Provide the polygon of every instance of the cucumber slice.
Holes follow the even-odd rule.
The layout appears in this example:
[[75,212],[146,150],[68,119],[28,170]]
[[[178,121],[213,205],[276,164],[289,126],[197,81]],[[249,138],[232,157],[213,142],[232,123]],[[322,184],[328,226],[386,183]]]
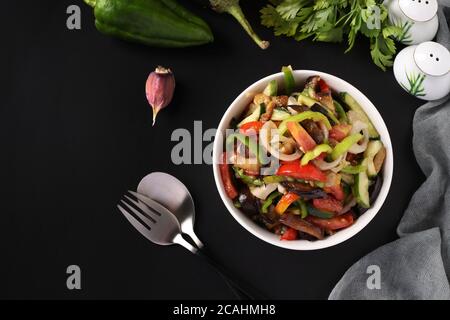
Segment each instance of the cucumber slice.
[[367,167],[365,166],[360,165],[354,166],[349,165],[343,168],[338,172],[342,173],[353,174],[357,174],[361,172],[363,172],[367,170]]
[[282,121],[290,117],[291,115],[289,112],[284,110],[280,108],[274,108],[271,118],[271,120],[276,121]]
[[[360,172],[359,174],[355,175],[355,183],[353,187],[353,193],[356,199],[358,204],[364,208],[368,208],[370,207],[369,184],[369,179],[366,172]],[[366,159],[362,161],[362,165],[367,165],[367,163]]]
[[262,105],[258,105],[260,106],[257,106],[253,113],[248,116],[241,121],[238,125],[238,127],[241,127],[243,124],[254,121],[258,121],[260,116],[261,116],[262,110]]
[[314,99],[313,99],[302,93],[301,92],[298,96],[297,100],[299,104],[309,106],[307,107],[312,107],[314,104],[319,103]]
[[370,120],[365,112],[356,100],[349,94],[345,92],[340,93],[342,99],[347,105],[350,109],[356,112],[360,115],[361,119],[368,124],[368,129],[370,139],[371,138],[379,138],[379,134]]
[[277,94],[278,88],[278,84],[276,80],[271,80],[273,81],[270,81],[262,93],[268,96],[276,96]]
[[368,144],[366,151],[364,153],[365,160],[367,161],[367,173],[370,178],[374,177],[377,175],[377,171],[374,164],[374,158],[379,151],[380,151],[383,146],[382,142],[379,140],[370,140]]

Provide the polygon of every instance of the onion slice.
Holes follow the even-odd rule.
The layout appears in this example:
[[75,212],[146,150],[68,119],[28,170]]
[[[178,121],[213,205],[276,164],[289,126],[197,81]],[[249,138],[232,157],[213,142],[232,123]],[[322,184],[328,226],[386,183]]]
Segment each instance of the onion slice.
[[350,163],[347,160],[346,162],[346,157],[347,156],[343,157],[342,161],[335,167],[330,170],[334,172],[334,173],[338,173],[340,171]]
[[320,121],[319,123],[319,127],[320,127],[324,135],[324,141],[328,141],[329,135],[329,131],[323,122],[324,121]]
[[352,125],[351,134],[353,134],[360,133],[362,130],[363,135],[363,139],[362,143],[356,143],[351,146],[347,151],[353,154],[358,154],[364,152],[367,148],[368,143],[369,139],[368,126],[367,124],[359,120],[356,120]]
[[346,154],[344,154],[342,155],[332,162],[327,162],[321,159],[317,159],[313,160],[313,162],[319,169],[323,171],[332,169],[339,165],[343,159],[345,159]]
[[351,208],[355,206],[357,202],[355,198],[353,196],[351,199],[343,208],[338,214],[339,215],[347,213]]
[[288,155],[283,153],[279,151],[280,143],[285,142],[290,139],[286,137],[281,137],[278,133],[277,126],[271,121],[267,121],[260,130],[259,136],[261,145],[273,156],[283,161],[292,161],[300,158],[302,154],[297,148],[294,153]]

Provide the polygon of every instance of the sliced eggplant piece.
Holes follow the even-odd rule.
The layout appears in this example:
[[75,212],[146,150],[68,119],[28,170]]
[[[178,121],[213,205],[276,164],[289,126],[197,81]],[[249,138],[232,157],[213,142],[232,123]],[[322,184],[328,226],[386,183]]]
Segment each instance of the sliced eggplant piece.
[[279,221],[283,224],[294,229],[308,234],[316,238],[317,239],[323,239],[324,237],[324,230],[306,221],[298,216],[288,213],[281,216]]
[[329,119],[332,126],[339,124],[339,121],[333,113],[329,110],[321,105],[316,103],[312,107],[311,105],[311,110],[317,112],[319,112],[323,114]]
[[326,194],[323,190],[319,188],[315,188],[309,185],[298,182],[281,181],[280,183],[287,191],[292,192],[298,195],[304,200],[308,200],[317,198],[321,198],[326,196]]
[[301,122],[302,127],[304,128],[317,144],[322,144],[324,141],[325,137],[323,132],[319,126],[312,120],[308,119]]
[[383,183],[383,179],[381,175],[378,175],[375,180],[373,184],[371,185],[369,189],[370,197],[370,203],[374,203],[377,198],[379,194]]
[[386,150],[384,146],[383,146],[375,156],[373,161],[376,174],[378,174],[380,171],[383,165],[384,161],[386,157]]
[[238,201],[241,207],[241,210],[245,213],[249,215],[259,214],[259,203],[257,199],[251,194],[249,189],[245,186],[240,190],[238,198]]
[[[302,126],[304,128],[317,144],[322,144],[325,138],[323,131],[320,128],[313,120],[309,119],[305,120],[304,120],[300,123]],[[300,105],[291,105],[293,106],[288,106],[290,107],[299,113],[307,111],[311,111],[311,109],[306,106]]]
[[320,76],[312,76],[307,79],[305,86],[305,90],[308,96],[318,101],[332,112],[335,113],[335,108],[332,96],[332,93],[330,89],[323,79],[320,78]]

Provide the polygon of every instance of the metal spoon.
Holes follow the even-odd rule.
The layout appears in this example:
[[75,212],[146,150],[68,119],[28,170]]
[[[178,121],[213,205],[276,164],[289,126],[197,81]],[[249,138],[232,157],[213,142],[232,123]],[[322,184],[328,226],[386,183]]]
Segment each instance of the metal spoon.
[[167,245],[178,244],[184,247],[207,262],[224,278],[229,286],[238,298],[251,299],[251,300],[266,298],[243,282],[236,279],[231,273],[209,256],[207,252],[193,246],[182,237],[180,224],[175,216],[163,206],[157,202],[141,194],[132,191],[128,191],[117,206],[120,211],[133,226],[137,230],[146,238],[152,242],[159,245]]
[[195,243],[198,248],[202,248],[205,246],[196,235],[194,231],[195,213],[195,208],[193,198],[184,184],[173,176],[162,172],[153,172],[144,177],[140,182],[137,189],[137,192],[150,198],[159,203],[175,215],[179,222],[181,227],[181,231],[189,236]]

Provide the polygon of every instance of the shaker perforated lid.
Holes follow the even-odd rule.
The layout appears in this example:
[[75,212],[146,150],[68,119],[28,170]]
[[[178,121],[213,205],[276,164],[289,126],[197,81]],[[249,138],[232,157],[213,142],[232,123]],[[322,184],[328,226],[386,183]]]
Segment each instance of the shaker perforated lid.
[[432,76],[440,76],[444,75],[450,71],[450,53],[448,49],[442,45],[436,42],[428,41],[420,44],[415,48],[414,55],[414,59],[418,67],[425,73]]
[[400,8],[407,17],[413,20],[422,22],[427,21],[431,19],[436,15],[438,8],[438,4],[437,0],[398,0]]

